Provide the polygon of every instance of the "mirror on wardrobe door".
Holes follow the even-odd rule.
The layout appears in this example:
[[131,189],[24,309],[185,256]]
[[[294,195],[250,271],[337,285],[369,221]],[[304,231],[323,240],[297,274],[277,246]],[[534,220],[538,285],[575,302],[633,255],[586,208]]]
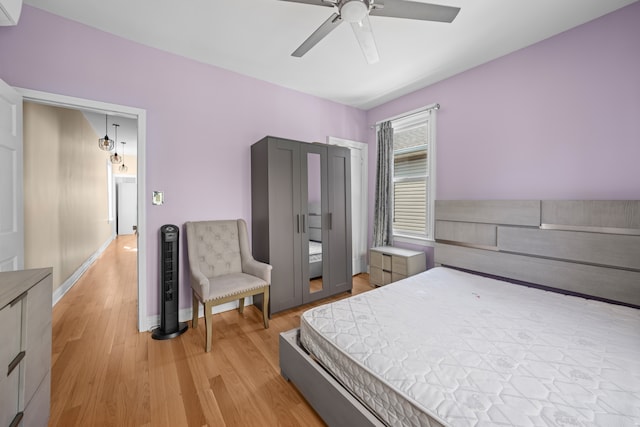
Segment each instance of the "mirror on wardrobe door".
[[308,211],[308,218],[307,222],[309,251],[309,287],[310,293],[318,292],[323,290],[323,286],[322,275],[323,271],[322,264],[323,252],[321,210],[321,196],[322,192],[321,185],[321,156],[317,153],[307,153]]

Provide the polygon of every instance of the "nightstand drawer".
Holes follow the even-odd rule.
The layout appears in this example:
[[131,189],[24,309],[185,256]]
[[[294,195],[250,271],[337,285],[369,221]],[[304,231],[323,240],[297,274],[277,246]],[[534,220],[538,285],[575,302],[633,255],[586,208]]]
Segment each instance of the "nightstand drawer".
[[377,252],[370,252],[370,264],[371,266],[379,268],[383,270],[390,271],[392,270],[392,256],[385,254]]
[[388,271],[392,271],[392,261],[393,257],[389,255],[383,254],[383,259],[382,257],[383,263],[383,270]]
[[391,277],[391,282],[395,282],[404,279],[408,277],[407,275],[401,274],[394,272],[392,272]]
[[391,271],[402,274],[406,276],[408,274],[407,271],[407,258],[398,256],[393,256],[392,259],[392,266]]
[[388,272],[376,267],[370,267],[370,283],[376,286],[380,286],[388,284],[392,282],[392,273]]
[[370,251],[370,258],[369,260],[371,268],[375,267],[379,269],[383,269],[383,254],[379,252]]

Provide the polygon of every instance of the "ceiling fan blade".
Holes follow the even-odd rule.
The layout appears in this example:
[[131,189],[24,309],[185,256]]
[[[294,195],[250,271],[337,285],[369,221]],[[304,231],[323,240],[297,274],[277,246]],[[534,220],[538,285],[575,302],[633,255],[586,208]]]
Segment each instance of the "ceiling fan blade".
[[351,25],[354,33],[360,45],[362,51],[368,63],[371,64],[375,63],[379,61],[379,57],[373,34],[368,17],[366,14],[360,22],[352,22]]
[[280,0],[282,1],[286,1],[300,3],[315,5],[320,6],[324,6],[333,7],[335,3],[336,2],[321,0]]
[[380,16],[401,18],[421,20],[443,22],[449,23],[453,21],[461,8],[426,3],[414,2],[406,0],[381,0],[380,2],[376,2],[370,12],[370,16]]
[[329,18],[296,49],[292,54],[292,56],[297,57],[301,57],[325,37],[340,24],[342,23],[342,19],[340,17],[337,13],[333,13]]

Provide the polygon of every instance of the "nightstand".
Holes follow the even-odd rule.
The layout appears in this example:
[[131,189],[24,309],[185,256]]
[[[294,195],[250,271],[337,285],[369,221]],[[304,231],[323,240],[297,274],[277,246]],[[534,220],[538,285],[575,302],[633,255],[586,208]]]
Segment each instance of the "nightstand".
[[426,254],[423,252],[387,246],[371,248],[369,252],[370,276],[370,283],[375,286],[385,285],[405,278],[426,270]]

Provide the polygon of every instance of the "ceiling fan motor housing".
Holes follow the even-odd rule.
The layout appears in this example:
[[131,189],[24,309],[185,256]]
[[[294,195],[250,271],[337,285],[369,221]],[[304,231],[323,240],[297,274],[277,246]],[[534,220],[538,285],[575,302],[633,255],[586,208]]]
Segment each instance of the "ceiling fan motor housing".
[[341,18],[348,22],[353,23],[361,22],[364,17],[367,16],[369,10],[368,3],[363,0],[349,0],[340,4],[340,14]]

